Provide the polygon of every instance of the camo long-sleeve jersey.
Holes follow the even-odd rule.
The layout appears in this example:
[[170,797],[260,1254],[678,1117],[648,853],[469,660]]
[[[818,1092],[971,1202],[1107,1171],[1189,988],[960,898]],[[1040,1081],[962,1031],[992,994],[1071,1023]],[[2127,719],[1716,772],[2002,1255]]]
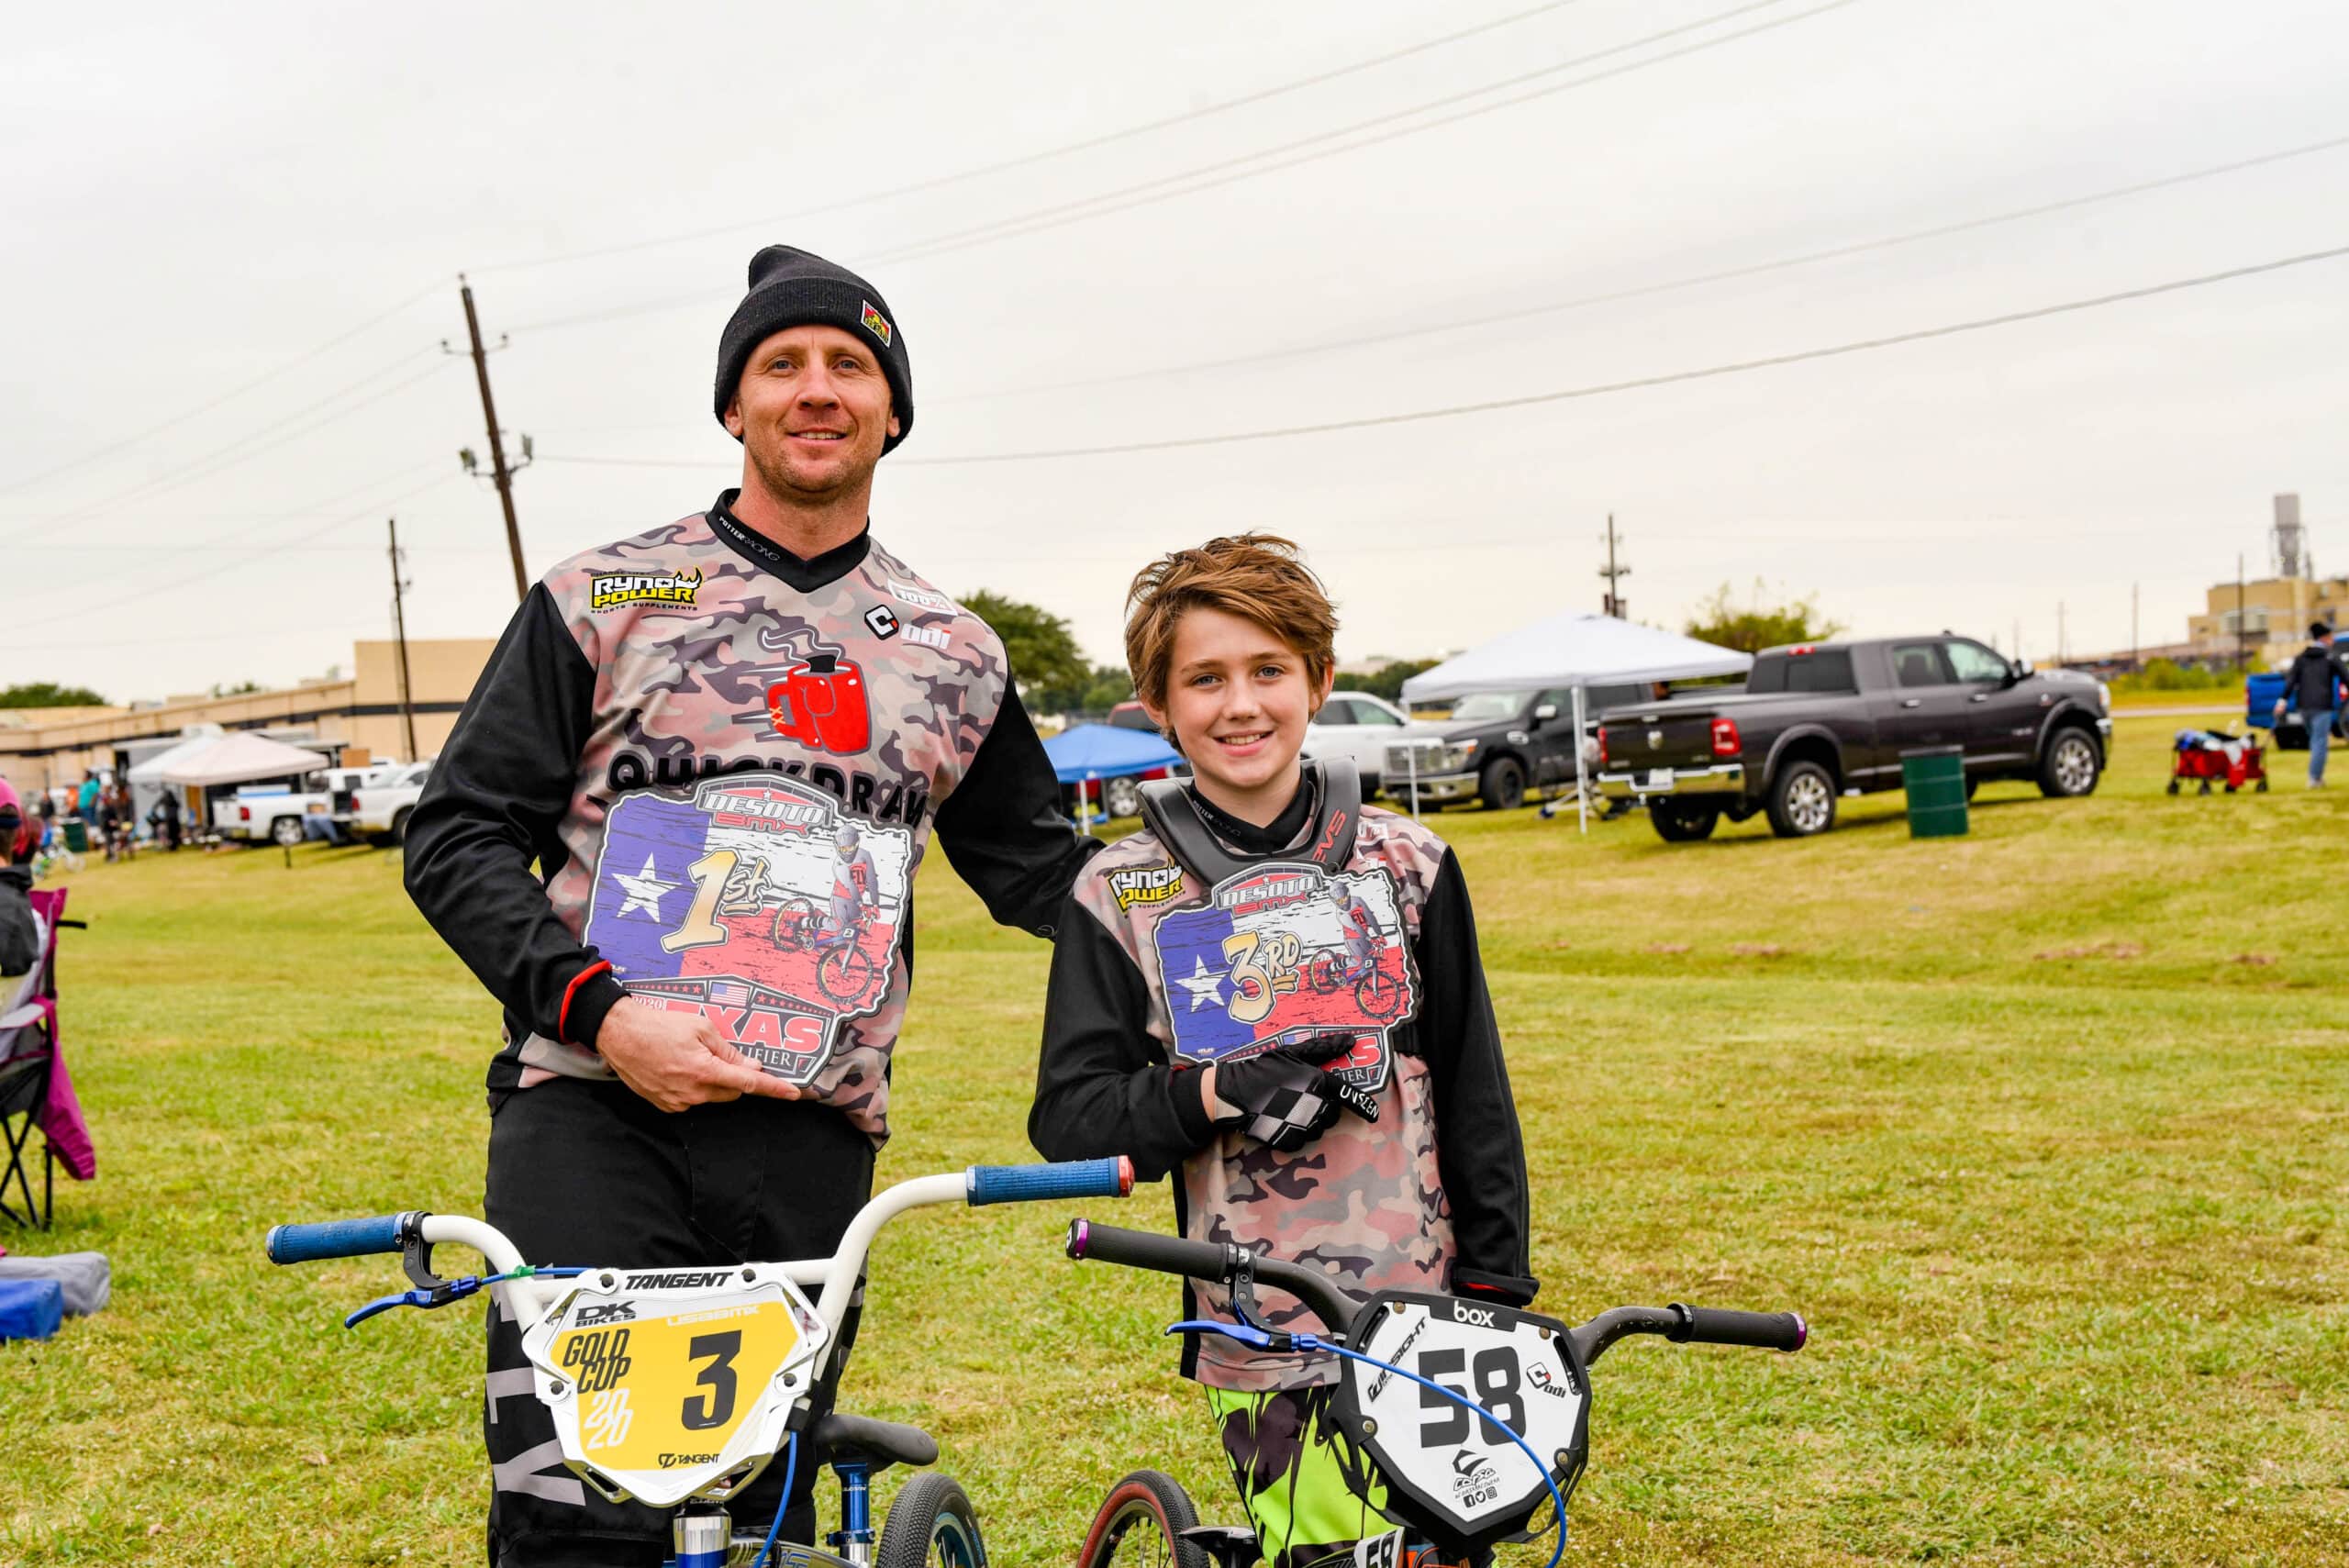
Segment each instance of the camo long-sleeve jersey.
[[[452,731],[407,828],[406,885],[429,920],[503,1005],[505,1042],[487,1074],[493,1096],[559,1077],[613,1077],[592,1046],[604,1018],[623,996],[703,1014],[764,1069],[807,1086],[878,1142],[887,1136],[888,1062],[910,988],[912,880],[932,830],[997,920],[1051,938],[1072,880],[1096,846],[1068,829],[1052,771],[1013,687],[1000,639],[866,534],[813,561],[800,561],[740,523],[728,491],[711,509],[571,558],[529,590]],[[834,893],[839,865],[868,866],[869,889],[843,920]]]
[[[1030,1140],[1050,1160],[1129,1154],[1145,1180],[1177,1169],[1176,1224],[1190,1240],[1240,1243],[1329,1267],[1353,1289],[1505,1290],[1529,1273],[1527,1179],[1521,1140],[1464,884],[1448,846],[1411,820],[1375,807],[1363,810],[1353,854],[1335,876],[1293,861],[1302,812],[1261,835],[1213,810],[1204,813],[1232,849],[1261,859],[1244,874],[1207,888],[1148,830],[1117,842],[1081,873],[1055,945]],[[1196,1068],[1336,1029],[1356,1033],[1357,1050],[1343,1072],[1378,1103],[1375,1124],[1346,1114],[1304,1150],[1284,1154],[1214,1125]],[[1334,1358],[1261,1354],[1218,1337],[1190,1336],[1182,1371],[1214,1387],[1255,1391],[1334,1382]],[[1185,1316],[1231,1317],[1226,1291],[1186,1284]],[[1275,1293],[1264,1298],[1274,1326],[1318,1327],[1303,1307]],[[1356,958],[1367,925],[1373,964]]]

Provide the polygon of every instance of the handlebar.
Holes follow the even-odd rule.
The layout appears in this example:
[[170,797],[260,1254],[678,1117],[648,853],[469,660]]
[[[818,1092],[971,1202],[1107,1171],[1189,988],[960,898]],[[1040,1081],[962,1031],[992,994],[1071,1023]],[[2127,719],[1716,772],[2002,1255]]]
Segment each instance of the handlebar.
[[[882,1225],[910,1207],[952,1203],[976,1205],[1085,1196],[1124,1196],[1135,1182],[1130,1160],[1119,1158],[1016,1166],[974,1166],[963,1172],[902,1181],[872,1196],[852,1219],[835,1253],[828,1258],[791,1261],[774,1265],[799,1284],[818,1287],[813,1305],[829,1328],[837,1334],[863,1273],[870,1246]],[[264,1243],[269,1259],[278,1265],[404,1251],[411,1240],[424,1244],[454,1243],[479,1251],[497,1276],[529,1272],[511,1241],[494,1227],[470,1218],[412,1211],[390,1216],[275,1226]],[[528,1296],[542,1288],[537,1281],[517,1279],[507,1286]]]
[[422,1217],[413,1212],[377,1217],[310,1223],[281,1224],[271,1229],[264,1242],[270,1262],[280,1265],[380,1253],[395,1253],[403,1250],[405,1227]]
[[1089,1161],[1004,1166],[975,1165],[967,1171],[968,1202],[973,1207],[998,1203],[1100,1196],[1121,1197],[1130,1194],[1135,1179],[1131,1159],[1119,1156]]
[[[1303,1301],[1334,1334],[1342,1335],[1359,1308],[1360,1301],[1324,1271],[1252,1253],[1248,1249],[1138,1231],[1079,1219],[1070,1224],[1067,1255],[1229,1284],[1244,1265],[1257,1283],[1283,1290]],[[1808,1342],[1808,1325],[1794,1312],[1768,1314],[1700,1307],[1676,1303],[1665,1307],[1618,1307],[1569,1331],[1585,1367],[1594,1363],[1617,1340],[1634,1334],[1657,1334],[1675,1343],[1697,1342],[1798,1351]]]
[[1360,1302],[1326,1272],[1290,1262],[1259,1255],[1239,1246],[1201,1242],[1079,1220],[1072,1222],[1067,1243],[1068,1256],[1080,1262],[1088,1259],[1175,1274],[1204,1281],[1229,1284],[1244,1264],[1257,1284],[1284,1291],[1305,1304],[1332,1334],[1343,1335],[1360,1307]]

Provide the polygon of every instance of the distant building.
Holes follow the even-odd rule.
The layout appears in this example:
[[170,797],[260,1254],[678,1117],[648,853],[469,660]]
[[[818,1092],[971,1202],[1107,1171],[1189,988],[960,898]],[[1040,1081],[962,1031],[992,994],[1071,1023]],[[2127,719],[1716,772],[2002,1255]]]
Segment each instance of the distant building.
[[2338,626],[2349,609],[2349,578],[2268,577],[2241,584],[2229,581],[2208,589],[2206,613],[2188,617],[2188,641],[2203,662],[2232,666],[2241,653],[2280,669],[2306,644],[2306,628],[2316,619]]
[[[397,644],[389,640],[355,643],[351,675],[310,678],[287,688],[222,696],[187,695],[139,706],[0,711],[0,773],[22,793],[78,783],[89,767],[123,771],[153,751],[155,740],[176,737],[190,725],[217,725],[227,730],[259,730],[304,744],[367,754],[371,760],[410,760],[402,714]],[[412,639],[407,642],[417,755],[436,755],[495,648],[495,639],[427,640]]]

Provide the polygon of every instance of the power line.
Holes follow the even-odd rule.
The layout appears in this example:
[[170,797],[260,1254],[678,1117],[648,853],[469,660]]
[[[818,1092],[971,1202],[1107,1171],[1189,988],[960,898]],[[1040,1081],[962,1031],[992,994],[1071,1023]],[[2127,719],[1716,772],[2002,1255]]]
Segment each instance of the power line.
[[[251,570],[252,561],[233,557],[219,565],[199,573],[180,574],[164,583],[124,594],[109,594],[106,602],[109,614],[125,606],[167,593],[183,591],[227,573]],[[452,471],[408,491],[281,541],[262,541],[265,546],[305,543],[334,530],[362,521],[372,521],[383,509],[398,505],[459,477]],[[11,629],[31,629],[48,626],[86,623],[86,614],[77,612],[37,621],[11,622]]]
[[102,458],[117,454],[128,447],[195,418],[284,374],[401,313],[426,297],[440,285],[436,283],[267,372],[168,419],[130,435],[112,438],[105,445],[39,473],[0,484],[0,495],[11,494]]
[[1992,328],[2168,294],[2348,256],[2348,245],[2143,287],[1897,334],[1697,369],[1516,397],[1324,423],[1149,441],[1000,453],[896,460],[900,466],[957,466],[1188,449],[1382,427],[1522,407],[1735,374]]
[[[344,419],[440,372],[447,365],[440,361],[371,395],[317,418],[285,428],[268,428],[247,435],[103,500],[50,518],[44,522],[75,522],[106,512],[131,501],[207,478],[249,461],[279,445]],[[435,349],[412,352],[317,401],[324,405],[359,391]]]
[[907,195],[920,194],[1068,156],[1265,102],[1470,39],[1578,4],[1581,0],[1550,0],[1543,4],[1384,53],[1264,89],[1024,154],[768,218],[473,268],[477,272],[520,270],[634,252],[762,229]]
[[1236,368],[1491,326],[1521,324],[1529,318],[1775,272],[2020,221],[2154,192],[2349,146],[2349,135],[2175,174],[1986,216],[1740,266],[1500,312],[1388,329],[1337,339],[1132,372],[930,399],[933,407],[1161,379],[1182,374]]
[[[910,261],[1053,228],[1252,178],[1420,133],[1601,82],[1791,25],[1854,5],[1860,0],[1834,0],[1804,12],[1737,29],[1643,59],[1407,127],[1378,128],[1617,56],[1787,2],[1784,0],[1747,0],[1727,10],[1559,62],[1325,131],[1065,203],[933,237],[875,256],[875,262]],[[1321,145],[1373,130],[1380,132],[1335,148]],[[1280,155],[1308,148],[1320,150],[1292,158]]]
[[[873,257],[874,262],[912,261],[1052,229],[1197,193],[1367,148],[1663,64],[1858,4],[1861,0],[1828,0],[1827,4],[1510,97],[1332,147],[1323,144],[1647,46],[1787,0],[1747,0],[1747,4],[1615,46],[1340,128],[1081,198],[916,241]],[[732,296],[707,290],[546,318],[515,327],[515,333],[557,330],[676,309],[706,306]]]

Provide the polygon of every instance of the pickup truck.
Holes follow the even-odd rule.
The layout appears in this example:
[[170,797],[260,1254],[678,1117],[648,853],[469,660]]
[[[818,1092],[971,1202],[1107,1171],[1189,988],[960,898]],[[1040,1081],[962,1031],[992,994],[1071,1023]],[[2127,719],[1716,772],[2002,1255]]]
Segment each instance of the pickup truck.
[[222,797],[214,807],[214,823],[218,832],[230,839],[254,842],[267,841],[288,847],[300,845],[307,835],[306,817],[315,815],[322,817],[329,811],[329,800],[321,773],[305,775],[297,791],[284,784],[247,786],[230,797]]
[[[2279,751],[2308,750],[2310,740],[2306,719],[2293,695],[2288,690],[2286,674],[2280,671],[2251,673],[2246,680],[2246,722],[2250,727],[2272,728],[2275,747]],[[2349,693],[2337,692],[2332,732],[2335,740],[2349,740]],[[2278,701],[2286,702],[2287,711],[2279,717],[2274,710]]]
[[348,837],[363,838],[383,848],[402,845],[409,817],[428,781],[434,758],[417,762],[382,766],[334,793],[332,799],[332,820]]
[[[1390,744],[1380,780],[1385,792],[1409,806],[1433,806],[1474,799],[1486,809],[1511,809],[1522,804],[1528,792],[1571,784],[1575,777],[1575,753],[1581,740],[1575,725],[1571,685],[1547,689],[1475,693],[1458,698],[1445,720],[1414,724],[1415,735]],[[1638,701],[1649,688],[1636,684],[1586,686],[1584,712],[1586,722],[1609,706]]]
[[1735,823],[1763,811],[1779,837],[1810,837],[1832,827],[1839,796],[1901,787],[1903,753],[1920,749],[1962,746],[1968,795],[1985,779],[2032,779],[2049,796],[2084,796],[2095,789],[2108,755],[2111,728],[2109,691],[2091,676],[2008,661],[1979,641],[1946,635],[1780,647],[1758,654],[1743,694],[1708,700],[1697,692],[1666,702],[1610,708],[1598,727],[1599,789],[1609,797],[1644,802],[1658,834],[1670,842],[1705,839],[1724,816]]

